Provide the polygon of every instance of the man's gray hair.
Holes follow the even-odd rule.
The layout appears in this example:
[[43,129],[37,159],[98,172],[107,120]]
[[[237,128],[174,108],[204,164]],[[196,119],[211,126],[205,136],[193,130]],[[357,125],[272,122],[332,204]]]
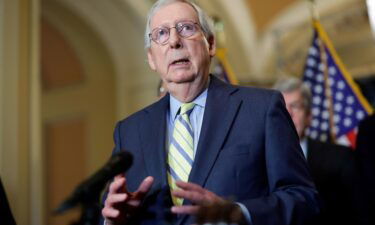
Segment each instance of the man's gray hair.
[[197,12],[199,20],[199,23],[204,34],[207,40],[212,37],[214,37],[214,27],[212,19],[197,5],[194,3],[188,0],[158,0],[152,7],[149,12],[147,18],[146,31],[145,29],[144,39],[145,43],[144,44],[146,49],[150,48],[151,42],[150,36],[149,35],[151,31],[151,27],[150,26],[151,20],[155,13],[161,8],[167,5],[177,2],[182,2],[191,5],[196,12]]
[[308,86],[299,79],[298,79],[294,77],[286,77],[288,78],[283,78],[278,80],[273,87],[275,89],[283,93],[289,93],[298,90],[300,90],[303,98],[304,104],[305,110],[306,108],[308,112],[310,112],[312,104],[312,95],[310,90]]

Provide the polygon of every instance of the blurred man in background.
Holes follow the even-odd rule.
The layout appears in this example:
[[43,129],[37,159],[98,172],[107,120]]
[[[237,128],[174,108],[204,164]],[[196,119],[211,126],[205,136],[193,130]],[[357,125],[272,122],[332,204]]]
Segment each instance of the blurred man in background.
[[353,153],[350,148],[329,143],[313,140],[305,136],[306,129],[310,126],[311,118],[311,109],[312,99],[310,90],[302,81],[296,78],[285,78],[278,81],[273,88],[282,92],[288,112],[291,116],[300,139],[301,147],[306,158],[312,175],[318,191],[322,199],[322,211],[319,224],[326,225],[338,224],[343,225],[348,225],[371,224],[369,212],[365,194],[357,164]]

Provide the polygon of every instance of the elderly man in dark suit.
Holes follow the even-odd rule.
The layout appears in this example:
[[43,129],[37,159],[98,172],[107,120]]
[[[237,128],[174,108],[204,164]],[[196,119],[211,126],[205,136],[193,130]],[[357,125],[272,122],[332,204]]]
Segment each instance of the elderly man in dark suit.
[[145,38],[149,66],[160,75],[168,91],[167,95],[155,103],[119,122],[114,132],[115,146],[114,153],[126,149],[134,155],[133,167],[123,176],[117,176],[110,186],[102,213],[107,225],[118,224],[191,224],[196,214],[204,207],[210,205],[220,205],[226,201],[231,200],[237,211],[241,213],[245,223],[266,225],[305,224],[312,220],[319,211],[316,191],[300,148],[297,135],[280,93],[269,90],[239,87],[226,84],[209,74],[211,58],[215,55],[215,38],[210,20],[199,7],[189,1],[161,0],[156,2],[149,14]]
[[310,89],[297,78],[283,78],[276,83],[274,88],[282,92],[288,110],[296,127],[299,136],[302,149],[306,158],[317,189],[322,199],[322,211],[319,224],[326,225],[338,224],[343,225],[348,225],[371,224],[368,208],[365,198],[364,186],[362,184],[358,167],[353,153],[350,148],[329,143],[313,140],[305,136],[306,129],[310,124],[311,116],[311,103],[312,99]]

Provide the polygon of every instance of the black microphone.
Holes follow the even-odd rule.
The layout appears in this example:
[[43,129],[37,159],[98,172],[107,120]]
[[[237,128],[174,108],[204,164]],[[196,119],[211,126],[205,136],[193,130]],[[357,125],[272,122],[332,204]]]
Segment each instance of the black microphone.
[[57,214],[59,214],[75,206],[79,203],[87,203],[92,202],[95,198],[99,198],[100,193],[104,188],[107,182],[115,176],[121,173],[125,172],[131,167],[133,160],[133,156],[129,152],[122,150],[120,153],[114,154],[104,166],[91,176],[79,185],[68,199],[63,202],[54,212]]

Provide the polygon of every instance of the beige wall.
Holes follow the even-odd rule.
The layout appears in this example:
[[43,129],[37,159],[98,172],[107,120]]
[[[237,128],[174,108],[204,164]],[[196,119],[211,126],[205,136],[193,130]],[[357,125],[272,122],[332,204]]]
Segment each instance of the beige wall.
[[[43,85],[42,96],[42,113],[44,153],[46,160],[47,175],[46,179],[47,197],[47,211],[52,211],[65,199],[69,196],[76,186],[101,166],[109,158],[112,148],[112,133],[115,122],[116,106],[115,72],[111,58],[106,47],[83,19],[63,8],[49,5],[42,7],[43,22],[41,43],[42,49]],[[48,216],[48,224],[68,224],[69,221],[76,220],[77,213],[58,216]]]
[[[31,160],[33,145],[30,141],[30,135],[35,128],[33,124],[29,122],[33,119],[37,119],[32,112],[31,99],[36,94],[31,84],[34,78],[38,76],[34,60],[37,56],[35,51],[37,44],[36,40],[37,22],[37,16],[38,0],[7,0],[2,2],[1,23],[1,41],[0,45],[2,54],[0,59],[1,61],[0,81],[1,89],[1,121],[0,125],[1,135],[0,149],[1,147],[0,171],[14,215],[19,224],[28,224],[32,217],[30,209],[32,208],[30,192],[32,180],[32,175],[35,169],[34,164]],[[35,209],[39,206],[34,205]]]
[[[41,225],[46,224],[46,218],[53,206],[45,204],[50,200],[48,196],[54,192],[48,189],[49,180],[46,175],[51,162],[47,152],[53,149],[65,149],[60,147],[45,149],[46,140],[41,127],[49,124],[68,123],[73,118],[84,117],[86,122],[82,133],[85,149],[81,149],[84,154],[85,162],[81,162],[80,167],[76,167],[77,174],[81,173],[81,179],[88,176],[102,165],[110,156],[112,148],[112,133],[116,117],[121,118],[153,101],[158,80],[156,76],[149,76],[150,72],[143,58],[142,41],[138,38],[139,30],[133,35],[125,34],[134,28],[136,24],[128,23],[131,29],[115,27],[112,31],[121,31],[123,35],[111,35],[111,37],[125,36],[131,39],[137,39],[140,48],[118,52],[118,48],[123,50],[122,43],[128,47],[136,44],[130,41],[126,42],[126,38],[114,45],[108,43],[108,39],[94,29],[92,18],[83,19],[72,10],[57,3],[46,7],[37,0],[8,0],[0,2],[0,53],[0,161],[0,173],[6,189],[13,212],[18,224],[30,224]],[[78,57],[86,75],[84,80],[81,84],[43,91],[41,85],[39,53],[40,29],[40,18],[44,11],[46,16],[55,27],[61,31],[63,35],[72,46]],[[66,194],[73,190],[72,186],[66,189]],[[116,107],[117,98],[120,103],[121,107]],[[60,165],[70,166],[68,162],[64,164],[59,161]],[[125,25],[119,19],[117,25]],[[58,176],[56,182],[61,182]],[[77,178],[74,185],[78,184]]]

